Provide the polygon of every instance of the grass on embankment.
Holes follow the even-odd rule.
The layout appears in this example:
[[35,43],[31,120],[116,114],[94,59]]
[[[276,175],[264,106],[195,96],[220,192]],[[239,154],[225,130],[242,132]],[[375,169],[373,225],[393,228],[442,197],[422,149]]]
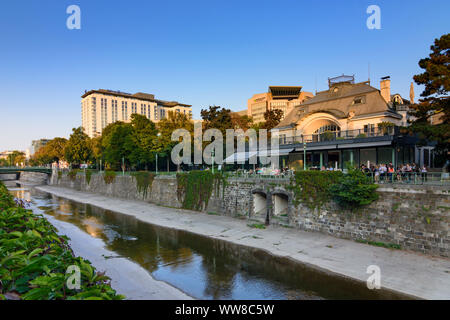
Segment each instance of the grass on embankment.
[[[41,300],[65,299],[70,300],[78,299],[95,300],[115,300],[125,298],[117,293],[110,287],[110,279],[102,273],[96,271],[89,261],[79,257],[75,257],[70,247],[66,236],[59,236],[55,227],[48,222],[42,215],[36,215],[30,210],[24,209],[22,203],[16,203],[4,184],[0,182],[0,300],[8,299]],[[78,266],[81,272],[80,283],[80,289],[69,289],[66,283],[73,274],[66,272],[69,266]]]

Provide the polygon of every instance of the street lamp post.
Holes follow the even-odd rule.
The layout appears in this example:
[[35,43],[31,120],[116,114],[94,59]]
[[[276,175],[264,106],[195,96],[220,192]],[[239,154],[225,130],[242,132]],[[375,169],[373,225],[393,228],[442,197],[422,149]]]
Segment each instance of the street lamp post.
[[306,145],[303,134],[302,136],[303,145],[304,157],[304,171],[306,171]]
[[[156,161],[156,165],[155,170],[157,176],[158,173],[158,153],[155,154]],[[159,137],[161,136],[161,134],[159,131],[157,134],[157,138],[159,141]]]
[[212,160],[212,172],[214,175],[214,158],[215,152],[214,154],[214,150],[213,148],[211,152]]

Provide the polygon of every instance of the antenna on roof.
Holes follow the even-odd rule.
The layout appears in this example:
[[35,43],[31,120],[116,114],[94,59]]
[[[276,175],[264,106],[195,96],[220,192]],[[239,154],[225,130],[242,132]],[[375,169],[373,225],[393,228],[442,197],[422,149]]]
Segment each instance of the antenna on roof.
[[370,62],[368,62],[368,81],[370,85]]
[[315,95],[317,95],[317,76],[315,76]]

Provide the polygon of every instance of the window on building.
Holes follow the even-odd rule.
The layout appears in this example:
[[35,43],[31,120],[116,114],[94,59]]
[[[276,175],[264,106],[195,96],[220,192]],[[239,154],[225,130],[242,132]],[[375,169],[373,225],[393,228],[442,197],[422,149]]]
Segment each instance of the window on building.
[[353,105],[356,105],[365,103],[365,97],[363,96],[359,97],[356,97],[353,101]]

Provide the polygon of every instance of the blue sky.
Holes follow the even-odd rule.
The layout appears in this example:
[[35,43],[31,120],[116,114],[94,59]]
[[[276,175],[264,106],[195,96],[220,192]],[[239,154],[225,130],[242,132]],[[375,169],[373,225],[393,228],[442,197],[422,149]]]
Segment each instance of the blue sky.
[[[322,90],[327,89],[327,78],[342,74],[355,74],[357,81],[367,81],[370,61],[372,85],[379,88],[379,78],[390,74],[392,91],[408,97],[411,77],[421,71],[417,65],[419,59],[428,55],[429,47],[436,38],[450,31],[450,1],[380,1],[376,0],[316,1],[285,0],[169,1],[76,1],[54,0],[26,1],[16,0],[1,3],[0,8],[0,32],[1,36],[0,65],[0,150],[28,148],[33,139],[68,136],[73,128],[81,125],[80,97],[84,90],[103,88],[131,92],[149,92],[161,99],[174,100],[193,105],[194,118],[199,118],[200,109],[215,104],[235,110],[245,109],[247,100],[252,94],[266,91],[269,85],[301,85],[305,91]],[[73,3],[81,7],[81,30],[67,30],[66,25],[66,8]],[[381,7],[381,30],[369,30],[366,26],[367,16],[366,9],[371,3]],[[422,89],[416,86],[416,98]]]

